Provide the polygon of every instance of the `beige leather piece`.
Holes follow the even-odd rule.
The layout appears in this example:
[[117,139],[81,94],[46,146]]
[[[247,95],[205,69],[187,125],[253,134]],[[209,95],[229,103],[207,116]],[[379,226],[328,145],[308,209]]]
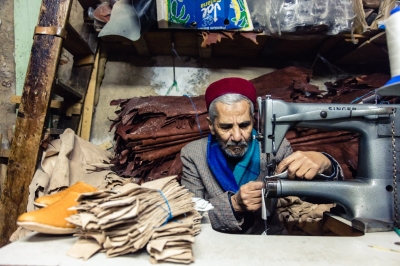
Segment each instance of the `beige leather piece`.
[[[80,213],[67,217],[68,222],[76,225],[77,229],[75,235],[79,237],[76,247],[68,253],[70,256],[88,259],[101,246],[101,252],[105,252],[108,257],[113,257],[142,250],[146,245],[152,260],[160,262],[170,262],[189,263],[193,261],[192,246],[194,240],[194,236],[200,232],[201,215],[194,208],[193,195],[185,188],[180,186],[174,175],[145,183],[141,186],[134,184],[127,184],[111,192],[102,191],[81,194],[78,200],[79,204],[72,208]],[[93,243],[79,243],[79,240],[91,239]]]
[[82,181],[78,182],[66,189],[62,191],[52,195],[44,196],[37,198],[34,203],[37,206],[42,207],[49,206],[53,204],[71,192],[75,192],[82,193],[98,191],[96,190],[98,189]]

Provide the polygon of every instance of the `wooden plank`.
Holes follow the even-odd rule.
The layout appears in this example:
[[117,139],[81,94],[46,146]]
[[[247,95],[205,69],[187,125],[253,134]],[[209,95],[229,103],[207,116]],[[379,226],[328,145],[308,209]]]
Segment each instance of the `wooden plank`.
[[[17,228],[16,221],[19,215],[26,211],[29,193],[29,187],[40,159],[39,152],[44,129],[45,122],[52,92],[52,87],[57,68],[62,47],[63,39],[59,37],[50,35],[34,35],[33,42],[24,85],[20,107],[17,116],[15,131],[8,163],[8,170],[3,190],[0,197],[0,247],[7,244],[11,235]],[[72,0],[43,0],[39,14],[38,25],[44,27],[55,26],[65,28],[67,20],[69,16]]]
[[64,48],[69,51],[72,55],[77,56],[83,56],[91,54],[94,54],[94,52],[90,47],[89,45],[73,27],[68,23],[67,22],[66,29],[67,33],[67,37],[65,41]]
[[89,84],[85,98],[81,121],[82,119],[82,125],[80,133],[80,137],[88,141],[90,140],[90,134],[92,122],[93,112],[94,108],[95,94],[97,79],[98,66],[100,50],[96,54],[95,60]]
[[54,83],[54,87],[53,89],[56,94],[62,97],[70,99],[75,99],[79,100],[83,98],[83,97],[82,93],[79,92],[75,90],[75,89],[68,85],[63,82],[61,81],[63,80],[56,79]]
[[97,0],[79,0],[79,1],[81,5],[85,11],[88,10],[89,7],[91,7],[95,9],[96,7],[99,3],[99,1]]
[[1,149],[0,152],[0,158],[9,158],[10,154],[10,150],[6,149]]
[[364,65],[389,64],[389,57],[388,53],[379,46],[372,42],[369,42],[364,44],[358,48],[347,54],[335,62],[336,64],[343,65],[351,65],[355,64]]
[[323,216],[323,227],[327,229],[328,229],[334,233],[339,236],[347,236],[347,237],[351,236],[353,237],[360,236],[364,235],[364,233],[355,229],[353,229],[350,222],[336,215],[329,213],[325,212]]
[[137,41],[133,42],[133,46],[134,46],[136,50],[138,55],[143,56],[148,56],[149,54],[149,50],[148,50],[146,42],[143,36],[141,36]]
[[197,43],[199,57],[204,59],[205,58],[211,58],[212,56],[212,50],[211,45],[210,45],[206,47],[201,47],[202,41],[203,43],[203,38],[199,36],[198,38],[197,36],[198,45]]
[[144,36],[147,46],[147,48],[150,54],[155,55],[160,55],[171,56],[172,51],[171,50],[172,37],[171,36],[171,31],[159,31],[155,32],[149,31],[144,34]]
[[[81,115],[82,103],[77,103],[67,106],[65,102],[56,100],[52,100],[50,106],[50,108],[56,109],[60,109],[60,113],[61,112],[66,109],[70,109],[71,110],[73,115]],[[12,96],[11,97],[11,101],[9,102],[16,104],[20,104],[21,102],[21,96],[18,96],[14,95]]]
[[174,47],[178,55],[183,57],[185,56],[189,56],[198,57],[198,43],[199,31],[175,31],[177,32],[173,32],[172,39],[174,43]]
[[78,57],[74,58],[74,67],[77,67],[91,65],[94,63],[94,55],[86,55],[88,56]]
[[83,66],[75,67],[72,68],[70,80],[68,81],[68,85],[81,94],[82,94],[83,98],[86,93],[90,78],[91,73],[92,71],[93,65],[91,64],[92,65],[87,65]]
[[90,48],[93,52],[93,56],[97,48],[98,42],[98,36],[97,38],[98,33],[95,30],[93,24],[93,20],[90,21],[92,22],[85,22],[83,25],[82,31],[81,32],[81,36],[88,44]]

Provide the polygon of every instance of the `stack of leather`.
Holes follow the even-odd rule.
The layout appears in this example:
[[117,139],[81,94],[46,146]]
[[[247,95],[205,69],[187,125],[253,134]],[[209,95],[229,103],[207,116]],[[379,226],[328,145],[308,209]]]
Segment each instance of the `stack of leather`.
[[111,125],[111,129],[115,128],[115,148],[116,156],[112,161],[115,166],[113,170],[120,176],[137,178],[137,183],[141,183],[167,176],[174,175],[178,175],[178,181],[180,178],[182,164],[180,160],[180,152],[181,148],[191,141],[207,136],[209,130],[206,118],[208,114],[205,103],[204,96],[191,97],[163,96],[156,96],[154,97],[140,97],[129,99],[112,101],[110,105],[118,105],[117,118]]
[[151,257],[150,262],[154,264],[155,263],[166,262],[183,263],[187,264],[194,261],[194,259],[191,245],[194,243],[194,236],[200,232],[201,226],[201,215],[196,211],[194,211],[179,217],[177,217],[178,223],[176,221],[172,221],[167,224],[156,229],[155,230],[146,248]]
[[[194,204],[191,193],[177,182],[175,175],[140,185],[130,183],[118,188],[118,191],[107,190],[81,194],[77,201],[79,205],[72,207],[79,212],[66,219],[76,226],[76,235],[80,238],[68,252],[68,255],[77,258],[87,259],[99,251],[104,252],[110,257],[136,252],[146,246],[151,239],[165,241],[167,252],[159,252],[163,255],[160,259],[157,249],[156,242],[149,248],[154,255],[156,260],[168,260],[171,256],[173,260],[187,261],[190,254],[193,261],[191,246],[194,240],[193,236],[198,232],[200,215],[194,208]],[[183,214],[188,214],[185,220]],[[175,221],[168,224],[171,219]],[[184,232],[181,237],[180,232]]]

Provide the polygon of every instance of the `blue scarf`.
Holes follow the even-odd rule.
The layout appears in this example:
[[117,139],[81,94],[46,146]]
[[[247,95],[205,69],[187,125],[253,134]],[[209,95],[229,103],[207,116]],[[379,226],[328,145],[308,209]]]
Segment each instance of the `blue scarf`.
[[[243,157],[238,162],[235,166],[233,172],[229,168],[227,163],[225,154],[221,149],[217,140],[213,136],[212,134],[209,134],[207,148],[207,161],[211,171],[224,191],[231,191],[236,193],[243,184],[256,180],[260,173],[260,154],[258,141],[252,138],[247,151]],[[252,134],[255,136],[256,132],[253,128]]]

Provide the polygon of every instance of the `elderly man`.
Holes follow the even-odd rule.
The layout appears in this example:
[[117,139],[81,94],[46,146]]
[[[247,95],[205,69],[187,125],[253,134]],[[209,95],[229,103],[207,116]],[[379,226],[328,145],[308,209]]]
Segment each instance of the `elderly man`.
[[[198,197],[208,200],[215,207],[208,213],[213,229],[224,232],[237,233],[260,234],[265,230],[260,216],[262,180],[266,175],[266,155],[261,153],[259,142],[252,137],[257,133],[253,128],[254,122],[254,107],[256,100],[256,91],[252,83],[244,79],[238,78],[225,78],[211,84],[206,90],[205,95],[206,104],[209,111],[208,123],[211,133],[208,137],[190,143],[181,149],[181,158],[183,165],[182,185],[186,187]],[[285,138],[274,158],[278,164],[276,174],[287,169],[289,178],[312,179],[315,175],[319,174],[328,178],[341,178],[341,170],[335,160],[326,154],[311,151],[307,152],[298,151],[293,153],[289,143]],[[275,215],[270,218],[270,229],[269,234],[274,233],[279,234],[283,229]]]

